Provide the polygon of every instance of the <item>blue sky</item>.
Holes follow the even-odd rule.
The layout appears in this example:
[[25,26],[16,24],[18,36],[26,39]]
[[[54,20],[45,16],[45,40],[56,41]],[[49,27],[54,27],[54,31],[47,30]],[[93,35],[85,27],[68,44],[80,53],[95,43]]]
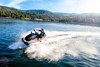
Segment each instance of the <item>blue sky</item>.
[[100,0],[0,0],[0,5],[5,6],[13,7],[19,9],[41,9],[48,10],[53,12],[57,12],[72,13],[100,13]]

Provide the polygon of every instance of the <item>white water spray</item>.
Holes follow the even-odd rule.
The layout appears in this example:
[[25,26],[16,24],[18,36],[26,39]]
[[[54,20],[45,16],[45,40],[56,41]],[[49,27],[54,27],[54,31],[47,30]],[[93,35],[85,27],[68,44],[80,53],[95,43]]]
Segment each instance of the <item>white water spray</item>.
[[39,60],[46,59],[52,61],[57,61],[63,58],[64,56],[69,55],[74,56],[72,57],[77,57],[83,54],[84,56],[84,54],[90,57],[92,57],[96,55],[99,55],[99,50],[98,52],[97,44],[95,40],[100,40],[100,33],[98,32],[70,32],[54,31],[45,31],[47,36],[46,37],[46,38],[41,41],[43,42],[38,42],[31,44],[26,48],[25,52],[30,59],[34,59],[33,58],[37,60]]

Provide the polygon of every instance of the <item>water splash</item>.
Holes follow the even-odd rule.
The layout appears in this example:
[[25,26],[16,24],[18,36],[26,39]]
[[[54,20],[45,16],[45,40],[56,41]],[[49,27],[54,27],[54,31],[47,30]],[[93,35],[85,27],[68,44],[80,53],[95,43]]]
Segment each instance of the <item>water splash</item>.
[[86,55],[90,57],[92,57],[96,55],[99,55],[99,52],[97,46],[97,42],[94,40],[100,40],[100,33],[86,32],[69,32],[53,31],[46,31],[47,36],[42,42],[38,42],[31,44],[26,48],[25,52],[30,59],[34,59],[33,58],[37,60],[41,60],[46,59],[52,61],[57,61],[63,58],[64,56],[69,55],[74,56],[72,57],[77,57],[81,55]]
[[13,49],[14,50],[18,49],[22,49],[26,47],[26,45],[21,42],[16,42],[8,46],[9,49]]
[[25,32],[21,32],[23,33],[19,35],[19,39],[15,42],[7,47],[10,49],[14,49],[13,50],[26,48],[27,47],[21,40],[21,39],[23,36]]

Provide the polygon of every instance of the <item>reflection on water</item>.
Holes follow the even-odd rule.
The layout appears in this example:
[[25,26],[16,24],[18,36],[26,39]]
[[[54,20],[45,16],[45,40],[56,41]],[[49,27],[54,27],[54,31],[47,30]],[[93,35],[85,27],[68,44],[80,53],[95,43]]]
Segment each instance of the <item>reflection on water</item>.
[[8,61],[9,61],[7,57],[3,56],[1,56],[0,59],[0,66],[3,67],[8,67]]

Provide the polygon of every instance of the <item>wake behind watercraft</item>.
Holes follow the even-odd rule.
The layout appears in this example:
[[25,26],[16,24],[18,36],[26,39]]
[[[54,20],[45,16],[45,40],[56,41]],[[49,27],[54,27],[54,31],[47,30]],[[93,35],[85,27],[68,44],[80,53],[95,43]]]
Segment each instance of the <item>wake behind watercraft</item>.
[[40,43],[42,39],[45,38],[46,35],[45,34],[44,29],[40,28],[37,28],[35,29],[30,33],[24,37],[22,39],[23,43],[27,45],[28,45],[35,42],[40,41]]

